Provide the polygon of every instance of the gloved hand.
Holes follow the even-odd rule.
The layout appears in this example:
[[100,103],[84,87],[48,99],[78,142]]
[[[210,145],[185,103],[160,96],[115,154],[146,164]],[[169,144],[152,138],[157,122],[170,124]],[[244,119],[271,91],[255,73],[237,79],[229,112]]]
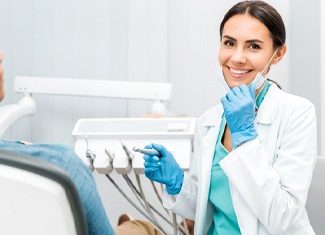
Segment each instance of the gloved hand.
[[226,120],[231,133],[232,146],[234,150],[236,148],[241,144],[249,140],[253,139],[257,137],[257,133],[254,125],[255,113],[255,85],[251,84],[249,87],[246,85],[240,85],[242,86],[232,88],[231,91],[226,94],[226,96],[222,97],[221,102],[223,106]]
[[153,148],[157,150],[157,151],[161,153],[160,157],[152,155],[144,155],[144,172],[147,178],[149,179],[166,185],[166,189],[168,193],[174,195],[179,193],[181,189],[183,183],[184,177],[184,172],[176,161],[173,156],[164,146],[157,144],[153,144],[145,147],[146,148]]

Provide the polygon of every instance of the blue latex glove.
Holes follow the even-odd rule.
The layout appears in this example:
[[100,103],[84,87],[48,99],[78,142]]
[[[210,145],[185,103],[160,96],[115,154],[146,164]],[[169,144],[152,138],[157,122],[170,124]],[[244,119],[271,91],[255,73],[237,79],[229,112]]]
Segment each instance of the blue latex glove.
[[157,150],[157,151],[161,153],[160,157],[152,155],[144,155],[143,160],[144,158],[144,172],[147,178],[149,179],[166,185],[166,189],[168,193],[174,195],[179,193],[181,189],[183,182],[184,177],[184,173],[180,166],[175,160],[173,156],[164,146],[157,144],[153,144],[144,148],[153,148]]
[[241,144],[257,137],[257,133],[254,125],[255,113],[255,85],[251,84],[249,88],[247,85],[240,85],[242,86],[232,88],[221,100],[224,110],[226,121],[231,133],[232,146],[234,150],[236,148]]

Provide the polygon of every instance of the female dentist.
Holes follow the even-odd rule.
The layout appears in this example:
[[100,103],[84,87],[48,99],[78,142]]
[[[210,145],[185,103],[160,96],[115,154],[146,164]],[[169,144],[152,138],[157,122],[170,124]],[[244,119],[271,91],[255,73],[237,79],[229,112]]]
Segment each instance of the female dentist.
[[163,145],[153,144],[145,147],[156,149],[162,156],[144,155],[145,174],[149,179],[165,184],[167,192],[164,193],[164,206],[179,215],[195,221],[195,234],[209,235],[216,234],[226,235],[230,234],[257,235],[279,234],[286,235],[308,235],[315,234],[310,224],[305,205],[314,167],[317,157],[316,119],[314,106],[306,99],[286,93],[280,89],[274,81],[264,78],[272,65],[278,63],[286,53],[285,28],[282,18],[272,6],[262,1],[244,1],[236,4],[227,12],[220,26],[221,44],[219,54],[219,60],[221,68],[220,77],[227,85],[228,93],[221,99],[221,103],[202,114],[198,120],[196,133],[194,154],[189,175],[185,174],[169,151]]

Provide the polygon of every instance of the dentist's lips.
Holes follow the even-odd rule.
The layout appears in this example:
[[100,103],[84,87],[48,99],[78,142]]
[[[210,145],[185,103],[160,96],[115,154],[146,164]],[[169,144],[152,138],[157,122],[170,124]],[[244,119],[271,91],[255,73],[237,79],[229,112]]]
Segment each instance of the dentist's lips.
[[229,71],[232,76],[236,78],[240,78],[244,76],[250,72],[253,71],[248,69],[244,70],[240,69],[229,68]]

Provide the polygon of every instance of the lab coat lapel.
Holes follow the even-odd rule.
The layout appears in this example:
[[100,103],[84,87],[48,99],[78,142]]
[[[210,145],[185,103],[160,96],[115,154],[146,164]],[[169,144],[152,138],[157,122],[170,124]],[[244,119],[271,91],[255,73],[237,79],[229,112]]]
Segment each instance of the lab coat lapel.
[[214,154],[215,146],[219,131],[223,113],[221,104],[220,106],[219,104],[214,111],[207,118],[203,125],[207,130],[206,135],[203,137],[202,142],[201,150],[202,158],[203,161],[202,166],[207,168],[202,168],[205,169],[211,169],[212,161]]
[[262,143],[267,133],[267,131],[269,131],[268,127],[273,123],[276,117],[278,108],[283,98],[283,92],[274,84],[272,84],[269,89],[258,111],[255,121],[255,126],[258,133],[259,139]]

